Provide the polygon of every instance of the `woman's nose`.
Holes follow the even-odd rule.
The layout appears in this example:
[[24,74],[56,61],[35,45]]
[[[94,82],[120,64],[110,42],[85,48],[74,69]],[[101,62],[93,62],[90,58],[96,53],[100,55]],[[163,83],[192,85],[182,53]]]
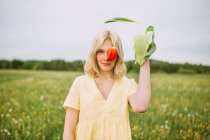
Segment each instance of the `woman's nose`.
[[108,61],[107,60],[107,52],[105,52],[104,55],[104,60]]

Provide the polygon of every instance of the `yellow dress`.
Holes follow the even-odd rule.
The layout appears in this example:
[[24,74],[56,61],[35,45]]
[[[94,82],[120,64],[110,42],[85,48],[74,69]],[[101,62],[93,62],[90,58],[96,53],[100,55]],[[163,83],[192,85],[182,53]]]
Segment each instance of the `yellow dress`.
[[75,135],[77,140],[131,140],[131,132],[129,120],[129,113],[128,106],[129,108],[128,98],[131,94],[135,93],[137,87],[137,83],[133,79],[129,79],[126,77],[121,78],[121,80],[115,82],[111,90],[107,99],[104,98],[100,91],[97,87],[95,82],[93,78],[92,78],[87,75],[83,75],[76,78],[73,83],[63,105],[64,108],[72,108],[80,110],[79,119],[76,129]]

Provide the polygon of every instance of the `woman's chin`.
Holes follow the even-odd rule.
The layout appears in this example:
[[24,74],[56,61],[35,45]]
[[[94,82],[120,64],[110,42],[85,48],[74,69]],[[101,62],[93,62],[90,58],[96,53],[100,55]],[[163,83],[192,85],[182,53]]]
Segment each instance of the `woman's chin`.
[[107,72],[109,72],[113,69],[110,67],[100,67],[100,71]]

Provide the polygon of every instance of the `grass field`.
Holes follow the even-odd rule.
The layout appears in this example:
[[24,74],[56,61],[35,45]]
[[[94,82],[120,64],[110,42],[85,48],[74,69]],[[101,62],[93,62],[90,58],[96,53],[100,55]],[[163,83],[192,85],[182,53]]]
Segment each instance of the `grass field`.
[[[65,111],[62,106],[74,77],[83,74],[78,72],[63,72],[41,71],[5,70],[0,70],[0,140],[58,140],[62,139]],[[185,139],[194,140],[210,139],[210,75],[191,75],[173,74],[155,73],[151,75],[152,85],[152,97],[150,107],[146,113],[142,114],[130,112],[130,116],[133,140],[145,140],[149,139],[154,140],[158,139],[177,140]],[[138,75],[139,74],[129,73],[128,77],[137,79]]]

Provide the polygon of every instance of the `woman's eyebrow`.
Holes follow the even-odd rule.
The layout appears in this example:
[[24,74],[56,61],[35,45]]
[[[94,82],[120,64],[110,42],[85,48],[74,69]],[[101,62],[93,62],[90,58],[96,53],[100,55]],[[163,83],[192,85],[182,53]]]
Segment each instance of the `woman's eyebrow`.
[[96,52],[104,52],[106,50],[101,49],[97,49]]

